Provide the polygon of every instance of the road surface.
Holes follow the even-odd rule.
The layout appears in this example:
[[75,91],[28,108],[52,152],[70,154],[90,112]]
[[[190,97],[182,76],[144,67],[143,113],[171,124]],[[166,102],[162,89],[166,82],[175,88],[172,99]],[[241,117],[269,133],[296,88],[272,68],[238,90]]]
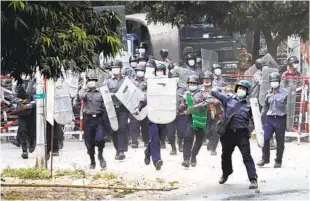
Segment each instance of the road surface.
[[[221,175],[220,157],[221,153],[221,148],[219,144],[217,156],[211,156],[204,145],[197,158],[197,165],[194,169],[193,167],[187,169],[181,166],[182,158],[181,154],[174,156],[169,156],[170,148],[167,143],[167,149],[162,150],[162,158],[164,162],[162,170],[156,171],[153,165],[145,166],[143,160],[144,156],[143,151],[145,149],[140,146],[137,150],[129,148],[124,161],[114,161],[115,151],[111,143],[107,143],[104,153],[108,170],[129,179],[142,179],[155,180],[159,178],[165,181],[179,181],[179,189],[169,192],[159,192],[154,193],[146,192],[139,192],[131,194],[122,199],[134,200],[138,199],[147,200],[309,200],[309,176],[310,154],[309,143],[302,143],[298,146],[295,140],[294,142],[286,143],[283,161],[283,167],[279,169],[273,169],[273,160],[275,157],[275,151],[271,151],[271,163],[262,168],[257,167],[258,181],[260,193],[248,189],[249,183],[241,155],[237,147],[233,155],[233,164],[234,172],[224,185],[219,185],[218,181]],[[86,153],[84,142],[79,142],[74,139],[67,139],[64,143],[64,147],[59,156],[54,158],[54,167],[57,169],[69,169],[80,168],[88,171],[89,159]],[[24,161],[21,157],[21,148],[18,148],[8,143],[1,143],[1,170],[8,167],[15,168],[22,168],[33,167],[35,163],[35,152],[29,155],[29,159]],[[256,144],[255,141],[251,141],[252,155],[256,164],[261,158],[261,151]],[[98,164],[95,171],[101,172]]]

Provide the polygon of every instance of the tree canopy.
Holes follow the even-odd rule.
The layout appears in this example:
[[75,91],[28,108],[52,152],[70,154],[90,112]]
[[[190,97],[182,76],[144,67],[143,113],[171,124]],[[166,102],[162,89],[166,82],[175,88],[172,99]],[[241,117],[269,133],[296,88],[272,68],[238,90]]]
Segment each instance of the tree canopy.
[[196,23],[211,23],[221,28],[241,33],[245,33],[248,31],[257,31],[258,33],[262,32],[266,40],[269,53],[276,57],[277,47],[281,41],[286,40],[288,36],[295,34],[300,36],[308,41],[309,35],[309,1],[303,1],[231,1],[227,2],[215,1],[166,1],[148,2],[136,1],[132,2],[126,3],[126,8],[128,8],[128,13],[137,12],[148,12],[148,20],[155,22],[170,23],[174,25],[179,26]]
[[65,70],[70,69],[76,72],[82,72],[89,68],[94,68],[98,66],[98,54],[103,50],[105,56],[113,56],[122,48],[122,44],[120,40],[121,30],[121,21],[116,13],[112,11],[104,11],[98,12],[93,9],[91,3],[87,1],[80,2],[60,1],[36,1],[32,2],[24,1],[1,1],[1,24],[2,32],[1,39],[2,43],[1,54],[1,63],[2,73],[9,73],[13,72],[13,76],[19,77],[20,73],[26,69],[34,69],[37,65],[45,76],[54,78],[59,77],[62,65]]

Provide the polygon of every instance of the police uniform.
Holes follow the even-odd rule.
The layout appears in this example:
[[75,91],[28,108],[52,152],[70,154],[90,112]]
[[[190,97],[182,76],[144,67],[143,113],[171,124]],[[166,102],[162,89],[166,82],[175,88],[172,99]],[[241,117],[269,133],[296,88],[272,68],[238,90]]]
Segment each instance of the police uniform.
[[196,76],[198,76],[199,80],[203,75],[203,73],[201,69],[197,66],[196,55],[195,53],[189,53],[185,55],[185,60],[184,67],[195,72]]
[[[265,116],[264,127],[264,140],[265,140],[263,149],[263,153],[262,160],[256,165],[263,166],[270,162],[270,150],[269,141],[272,137],[274,133],[276,134],[277,148],[275,163],[274,167],[277,168],[281,167],[282,163],[282,159],[284,150],[285,135],[286,125],[286,116],[287,94],[287,90],[283,88],[278,86],[277,88],[271,89],[266,93],[265,98],[265,106],[263,107],[262,116]],[[270,82],[276,82],[280,83],[280,77],[279,73],[270,73],[269,78]]]
[[[167,125],[168,136],[168,140],[172,148],[172,150],[169,154],[174,155],[176,154],[175,135],[175,134],[177,130],[178,142],[179,152],[183,152],[183,140],[186,130],[186,113],[185,115],[186,107],[186,102],[183,96],[186,90],[187,89],[179,84],[178,83],[177,92],[177,115],[175,120]],[[179,75],[176,71],[172,74],[172,78],[177,77],[179,77]]]
[[[149,140],[148,131],[148,122],[147,117],[143,120],[139,122],[132,114],[129,114],[130,121],[129,126],[129,134],[132,140],[132,148],[137,148],[139,143],[137,139],[140,134],[140,129],[141,127],[142,141],[144,142],[144,146],[146,147]],[[143,77],[135,77],[137,78],[133,80],[133,82],[142,92],[146,93],[147,88],[147,84],[145,78]],[[145,66],[143,66],[137,65],[139,66],[135,69],[138,70],[140,70],[145,72]]]
[[212,65],[212,72],[214,75],[214,77],[212,85],[213,87],[217,87],[222,88],[228,85],[227,81],[225,80],[221,74],[222,72],[222,66],[216,63]]
[[[103,120],[104,104],[103,99],[100,91],[95,88],[95,85],[92,86],[87,88],[82,88],[79,92],[79,97],[83,102],[84,100],[83,115],[84,141],[87,148],[87,153],[89,154],[91,162],[90,167],[92,169],[94,169],[96,165],[95,160],[95,146],[98,146],[98,158],[103,169],[106,165],[105,161],[102,155],[105,144],[104,137],[103,129],[103,125],[104,119]],[[92,74],[87,77],[88,80],[97,80],[97,77]]]
[[[223,103],[224,109],[225,118],[232,115],[233,111],[235,114],[232,118],[224,135],[221,136],[220,139],[222,146],[222,168],[223,174],[219,182],[221,184],[225,183],[228,179],[229,175],[233,173],[232,163],[231,159],[235,146],[237,146],[241,152],[243,159],[244,164],[245,164],[249,180],[252,181],[249,188],[252,189],[257,188],[257,177],[255,165],[252,157],[250,153],[250,147],[249,136],[251,132],[249,128],[250,119],[252,118],[252,111],[249,103],[246,97],[246,93],[238,88],[242,87],[246,88],[248,92],[250,88],[250,83],[245,80],[241,80],[236,86],[235,91],[237,94],[231,97],[223,93],[219,92],[219,88],[214,88],[211,90],[211,94]],[[245,93],[241,95],[242,91]]]
[[[202,145],[205,133],[204,132],[203,128],[198,128],[194,129],[193,126],[193,115],[188,108],[187,113],[187,129],[184,138],[183,152],[183,156],[184,162],[183,160],[182,165],[185,167],[189,167],[189,160],[191,159],[190,164],[191,162],[191,166],[195,167],[197,162],[196,160],[196,156],[197,156]],[[197,88],[198,89],[192,90],[190,88],[190,91],[185,93],[189,93],[193,101],[194,106],[193,110],[199,113],[203,113],[208,105],[209,104],[214,103],[214,99],[206,99],[203,94],[201,90]],[[195,75],[192,75],[188,77],[187,83],[191,82],[195,82],[198,86],[199,82],[199,78]],[[194,134],[195,136],[195,144],[194,141]],[[187,104],[188,106],[188,100],[186,100]],[[205,114],[205,118],[206,116],[208,114]],[[205,123],[204,127],[204,129],[206,125]]]
[[[120,102],[114,94],[115,93],[116,93],[121,86],[125,78],[121,75],[120,74],[119,79],[115,76],[112,77],[105,80],[103,84],[107,86],[112,94],[112,98],[117,116],[119,127],[118,131],[113,131],[112,138],[114,146],[117,152],[115,158],[117,160],[121,160],[125,159],[125,155],[124,152],[128,150],[128,132],[129,134],[128,123],[129,113],[125,106]],[[121,68],[122,64],[119,64],[115,63],[110,67],[112,67],[112,71],[116,68]]]

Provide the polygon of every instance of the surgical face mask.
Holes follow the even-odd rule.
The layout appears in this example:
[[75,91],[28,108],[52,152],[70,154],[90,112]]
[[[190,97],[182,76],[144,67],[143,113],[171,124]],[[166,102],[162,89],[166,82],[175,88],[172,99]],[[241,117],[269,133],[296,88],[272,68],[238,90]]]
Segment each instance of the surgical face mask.
[[143,75],[146,74],[142,71],[137,71],[137,74],[136,72],[137,77],[141,78],[145,76]]
[[272,82],[270,83],[272,88],[276,88],[279,87],[279,82]]
[[29,80],[29,77],[26,75],[22,75],[21,78],[23,80]]
[[196,85],[194,86],[189,86],[189,90],[192,91],[193,91],[197,90],[198,86]]
[[139,51],[140,54],[145,54],[145,49],[144,48],[140,48]]
[[237,96],[240,98],[242,98],[246,96],[246,91],[239,89],[237,91]]
[[119,68],[112,68],[112,73],[113,75],[117,75],[120,74],[121,69]]
[[294,69],[297,69],[298,68],[298,64],[293,64]]
[[156,74],[158,76],[160,76],[164,75],[164,72],[162,71],[157,71]]
[[90,88],[95,88],[96,82],[94,81],[88,81],[87,83],[87,87]]
[[189,67],[190,66],[194,66],[195,64],[195,60],[188,60]]
[[218,69],[214,69],[214,74],[217,75],[221,75],[222,71],[221,69],[217,68]]
[[130,64],[132,68],[133,66],[133,68],[137,66],[137,62],[131,62]]

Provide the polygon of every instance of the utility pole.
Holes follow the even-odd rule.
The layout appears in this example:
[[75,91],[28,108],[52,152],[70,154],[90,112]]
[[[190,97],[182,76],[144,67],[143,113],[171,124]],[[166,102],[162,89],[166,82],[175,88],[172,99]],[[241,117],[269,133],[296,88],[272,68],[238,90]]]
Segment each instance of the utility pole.
[[38,67],[37,66],[36,73],[36,148],[37,152],[36,165],[37,168],[47,168],[46,157],[46,139],[45,118],[44,111],[45,103],[44,83],[44,79],[40,72]]

